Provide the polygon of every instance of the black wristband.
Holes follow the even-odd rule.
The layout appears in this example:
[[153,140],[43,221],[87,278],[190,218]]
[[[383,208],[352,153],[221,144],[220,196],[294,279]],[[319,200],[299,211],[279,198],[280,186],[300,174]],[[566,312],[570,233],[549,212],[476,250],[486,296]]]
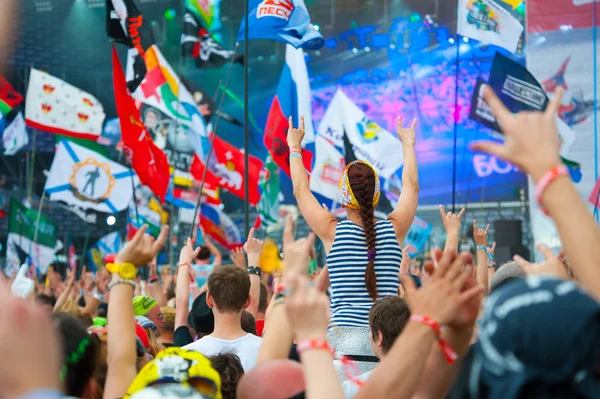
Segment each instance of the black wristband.
[[247,268],[248,275],[249,274],[253,274],[258,276],[261,277],[261,271],[260,267],[255,266],[251,266]]

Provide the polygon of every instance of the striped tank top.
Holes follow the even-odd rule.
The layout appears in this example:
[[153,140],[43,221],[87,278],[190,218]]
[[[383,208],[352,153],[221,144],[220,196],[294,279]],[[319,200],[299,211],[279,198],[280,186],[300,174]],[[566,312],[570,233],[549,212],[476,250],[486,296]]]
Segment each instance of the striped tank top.
[[[348,220],[338,222],[332,248],[327,257],[327,262],[331,287],[331,314],[330,327],[339,326],[362,327],[368,327],[369,313],[374,302],[368,293],[365,280],[365,273],[368,262],[368,251],[365,234],[362,227]],[[402,256],[402,251],[396,237],[392,223],[387,220],[380,220],[375,223],[376,241],[376,250],[375,269],[377,280],[378,299],[388,296],[398,295],[399,273]]]

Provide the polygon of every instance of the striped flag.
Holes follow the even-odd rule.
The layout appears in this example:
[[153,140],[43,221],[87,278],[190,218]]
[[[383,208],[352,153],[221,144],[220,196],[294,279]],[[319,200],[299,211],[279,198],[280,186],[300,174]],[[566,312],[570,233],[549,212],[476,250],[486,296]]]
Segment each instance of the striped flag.
[[4,76],[0,75],[0,113],[5,116],[13,109],[17,106],[23,102],[23,98],[21,94],[16,91],[12,85],[8,82]]

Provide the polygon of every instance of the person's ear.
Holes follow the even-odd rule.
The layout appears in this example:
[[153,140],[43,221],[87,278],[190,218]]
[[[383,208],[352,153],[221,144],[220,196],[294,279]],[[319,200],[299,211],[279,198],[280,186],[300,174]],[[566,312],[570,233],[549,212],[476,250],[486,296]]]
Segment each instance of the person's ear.
[[377,339],[376,343],[378,347],[382,347],[384,339],[381,331],[377,331]]
[[212,309],[214,306],[214,301],[212,296],[210,292],[207,292],[206,299],[207,306]]
[[250,297],[248,297],[243,307],[243,309],[248,309],[246,308],[250,305],[251,299],[250,301]]
[[97,388],[95,380],[91,377],[87,382],[85,386],[82,394],[82,398],[85,399],[92,399],[96,397],[96,394]]

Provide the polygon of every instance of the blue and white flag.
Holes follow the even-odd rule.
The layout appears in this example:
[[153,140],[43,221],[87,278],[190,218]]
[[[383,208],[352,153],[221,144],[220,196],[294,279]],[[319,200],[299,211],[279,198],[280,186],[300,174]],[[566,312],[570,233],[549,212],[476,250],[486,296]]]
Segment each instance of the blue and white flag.
[[22,114],[20,111],[17,115],[4,131],[2,135],[2,139],[4,150],[4,155],[14,155],[22,148],[26,146],[29,142],[24,119]]
[[53,161],[44,189],[50,200],[59,201],[85,209],[93,209],[100,212],[116,213],[125,209],[131,200],[132,194],[131,176],[133,172],[129,169],[104,157],[97,153],[79,145],[63,140],[57,144],[57,149]]
[[108,234],[98,240],[87,252],[87,256],[91,266],[90,271],[100,270],[104,265],[104,257],[113,254],[117,254],[121,247],[121,238],[120,233],[117,231]]
[[[249,39],[269,39],[279,41],[290,44],[296,48],[301,48],[315,50],[321,48],[324,44],[324,40],[319,31],[315,29],[310,20],[310,16],[303,0],[249,0],[249,30],[248,35]],[[245,21],[243,18],[238,34],[237,41],[241,43],[244,39]]]
[[119,118],[114,118],[106,121],[100,137],[96,141],[100,144],[111,147],[116,147],[121,140],[121,130]]

